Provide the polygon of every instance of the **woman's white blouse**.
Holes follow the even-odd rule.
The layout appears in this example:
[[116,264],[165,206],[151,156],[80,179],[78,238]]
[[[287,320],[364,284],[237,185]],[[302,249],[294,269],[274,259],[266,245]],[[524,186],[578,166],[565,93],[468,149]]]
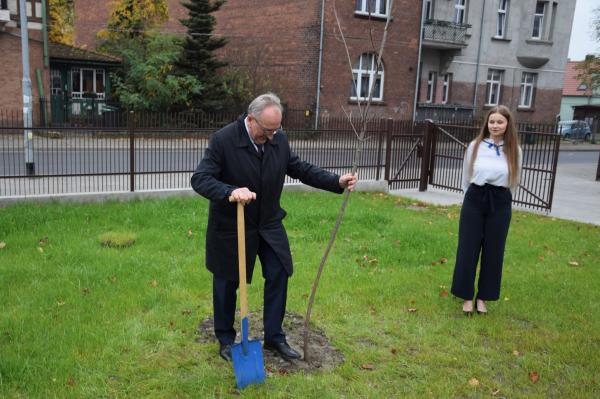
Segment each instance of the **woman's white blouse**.
[[[473,167],[473,172],[470,176],[470,164],[475,142],[473,140],[468,146],[463,164],[462,187],[465,193],[471,183],[482,186],[487,183],[496,186],[506,187],[514,191],[517,187],[510,187],[508,165],[506,156],[501,147],[502,143],[500,143],[500,148],[490,144],[491,140],[481,141]],[[520,174],[522,163],[522,151],[519,147],[519,157],[518,162],[519,168],[517,173]]]

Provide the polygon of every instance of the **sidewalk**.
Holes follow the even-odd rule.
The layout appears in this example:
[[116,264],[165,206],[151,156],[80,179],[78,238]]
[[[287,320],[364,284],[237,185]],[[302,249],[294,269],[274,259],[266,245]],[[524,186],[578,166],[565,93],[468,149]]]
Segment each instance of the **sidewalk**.
[[[515,205],[514,209],[570,220],[593,224],[600,226],[600,181],[595,180],[597,165],[597,161],[592,164],[558,164],[552,209],[549,213]],[[416,189],[402,190],[393,190],[389,193],[437,205],[462,205],[463,194],[432,188],[425,192],[420,192]],[[600,151],[600,144],[581,143],[564,145],[561,142],[561,151]]]

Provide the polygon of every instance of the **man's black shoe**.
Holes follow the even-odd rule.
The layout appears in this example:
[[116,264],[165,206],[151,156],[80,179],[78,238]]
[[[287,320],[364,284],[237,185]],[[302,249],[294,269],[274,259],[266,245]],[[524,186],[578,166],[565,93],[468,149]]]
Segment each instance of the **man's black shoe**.
[[229,362],[233,361],[232,360],[231,344],[220,344],[219,355],[225,360]]
[[282,343],[276,342],[272,343],[264,342],[264,348],[273,351],[277,352],[280,356],[287,360],[293,360],[300,359],[301,355],[296,351],[289,346],[286,342],[280,342]]

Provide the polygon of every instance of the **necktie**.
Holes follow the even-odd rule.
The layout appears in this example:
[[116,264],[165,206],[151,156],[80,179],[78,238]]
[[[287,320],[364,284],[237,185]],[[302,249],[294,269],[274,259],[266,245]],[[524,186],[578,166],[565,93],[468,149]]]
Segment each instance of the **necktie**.
[[264,152],[264,145],[262,144],[256,144],[258,154],[262,156]]

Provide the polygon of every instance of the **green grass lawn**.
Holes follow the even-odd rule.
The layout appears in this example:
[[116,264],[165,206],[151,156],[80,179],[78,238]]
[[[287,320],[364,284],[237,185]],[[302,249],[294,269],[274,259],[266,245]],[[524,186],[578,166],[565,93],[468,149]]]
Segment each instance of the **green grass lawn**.
[[[455,257],[459,208],[426,206],[388,195],[356,193],[352,197],[322,279],[313,312],[313,321],[345,356],[345,363],[328,372],[270,376],[264,384],[237,391],[232,367],[217,356],[217,343],[196,343],[196,325],[212,313],[211,276],[204,267],[204,235],[208,202],[200,197],[96,204],[22,204],[0,209],[0,398],[158,398],[265,397],[298,398],[485,397],[600,398],[600,228],[516,211],[508,238],[501,300],[488,305],[489,315],[466,318],[461,313],[461,302],[448,294]],[[288,311],[305,314],[310,288],[342,198],[331,194],[284,194],[283,205],[289,214],[285,221],[295,261],[295,273],[290,281]],[[260,310],[262,303],[262,278],[258,272],[249,292],[251,310]],[[124,239],[129,245],[103,245],[105,234]]]

